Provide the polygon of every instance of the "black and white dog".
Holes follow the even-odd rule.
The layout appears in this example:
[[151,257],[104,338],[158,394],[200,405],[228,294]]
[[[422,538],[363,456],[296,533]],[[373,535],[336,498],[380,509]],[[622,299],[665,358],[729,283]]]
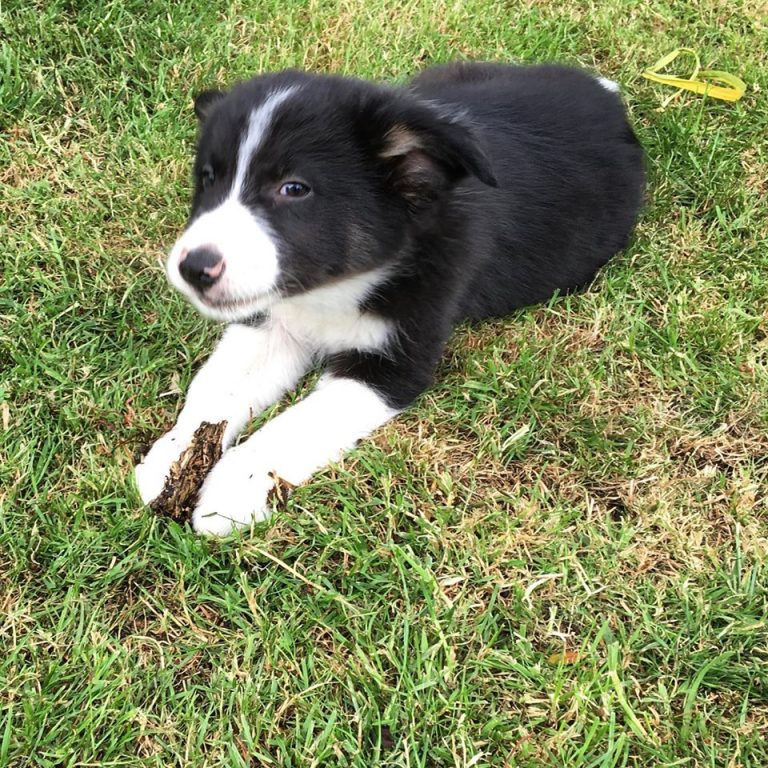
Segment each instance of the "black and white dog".
[[318,361],[326,370],[312,394],[277,416],[240,445],[227,449],[201,489],[192,524],[197,532],[221,535],[267,516],[274,475],[298,485],[408,406],[429,384],[450,333],[459,321],[505,316],[513,310],[586,285],[608,258],[626,246],[644,194],[643,158],[614,83],[576,70],[555,65],[523,67],[476,63],[430,68],[403,89],[293,71],[256,77],[225,92],[206,92],[194,105],[201,122],[191,217],[166,262],[170,281],[205,316],[229,323],[217,348],[194,379],[176,425],[154,445],[135,472],[142,499],[147,503],[160,493],[167,474],[201,422],[228,422],[223,442],[226,450],[252,417],[280,398]]

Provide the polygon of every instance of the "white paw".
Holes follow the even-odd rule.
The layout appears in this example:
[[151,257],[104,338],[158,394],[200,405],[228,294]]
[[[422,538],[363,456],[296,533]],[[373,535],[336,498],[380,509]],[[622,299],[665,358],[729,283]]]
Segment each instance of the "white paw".
[[266,520],[270,513],[269,495],[275,484],[264,464],[246,445],[228,451],[210,473],[200,492],[198,505],[192,516],[192,524],[195,531],[200,534],[223,537],[238,528],[248,527],[251,523]]
[[189,445],[192,436],[174,429],[159,439],[152,447],[142,462],[135,469],[135,478],[140,496],[144,504],[149,504],[160,494],[164,486],[172,465]]

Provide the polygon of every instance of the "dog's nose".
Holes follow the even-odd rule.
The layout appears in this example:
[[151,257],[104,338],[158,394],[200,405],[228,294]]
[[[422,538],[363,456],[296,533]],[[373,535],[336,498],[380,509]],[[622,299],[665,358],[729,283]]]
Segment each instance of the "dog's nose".
[[179,271],[185,281],[200,291],[204,291],[218,281],[224,270],[224,261],[222,256],[214,249],[207,247],[199,247],[188,252],[179,265]]

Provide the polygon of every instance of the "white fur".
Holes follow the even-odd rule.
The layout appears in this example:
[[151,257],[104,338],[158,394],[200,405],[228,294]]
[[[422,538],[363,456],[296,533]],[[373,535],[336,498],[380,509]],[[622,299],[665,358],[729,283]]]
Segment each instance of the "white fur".
[[[256,109],[251,112],[246,133],[240,143],[234,180],[228,196],[220,205],[196,218],[176,242],[168,258],[166,267],[170,282],[205,316],[230,322],[243,319],[262,311],[267,307],[279,273],[279,246],[276,238],[265,222],[251,212],[241,201],[241,194],[247,183],[247,172],[254,154],[260,146],[278,107],[296,91],[296,87],[273,93]],[[224,274],[202,297],[180,276],[179,265],[189,251],[201,247],[212,248],[220,253],[224,261]]]
[[281,301],[275,305],[271,313],[274,322],[281,324],[295,337],[299,338],[325,355],[344,350],[355,349],[362,351],[385,348],[393,332],[390,322],[374,314],[360,311],[360,304],[373,293],[387,279],[388,269],[377,269],[336,282]]
[[619,84],[611,80],[604,77],[598,77],[597,79],[599,84],[605,89],[611,92],[616,93],[620,93],[620,88]]
[[[167,271],[170,282],[204,315],[218,320],[233,321],[258,313],[269,301],[269,293],[274,287],[278,274],[278,249],[276,241],[264,222],[255,217],[252,212],[231,195],[224,203],[198,217],[177,241],[168,260]],[[205,246],[213,247],[222,255],[225,265],[223,276],[202,297],[183,279],[179,271],[179,264],[188,251]]]
[[396,415],[397,411],[387,405],[377,393],[365,384],[351,379],[324,377],[310,395],[269,422],[244,443],[226,453],[209,475],[201,491],[198,505],[193,515],[193,526],[197,532],[210,535],[225,536],[234,529],[268,517],[270,510],[268,495],[275,484],[274,475],[295,485],[305,482],[318,469],[339,458],[359,440]]
[[222,441],[225,448],[231,444],[249,420],[273,403],[295,384],[311,363],[312,351],[289,335],[281,325],[271,325],[261,328],[233,325],[227,329],[213,354],[195,377],[189,389],[186,403],[173,429],[157,441],[142,462],[136,468],[136,478],[140,496],[148,504],[158,496],[163,487],[171,466],[188,446],[197,427],[204,421],[215,423],[226,420],[228,424]]

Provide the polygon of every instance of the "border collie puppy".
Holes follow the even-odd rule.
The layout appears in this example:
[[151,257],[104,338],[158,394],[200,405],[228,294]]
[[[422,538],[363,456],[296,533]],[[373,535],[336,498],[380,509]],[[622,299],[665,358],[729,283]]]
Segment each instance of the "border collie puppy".
[[[148,503],[160,493],[170,469],[201,423],[227,421],[222,456],[203,484],[191,522],[197,532],[221,536],[266,517],[275,476],[298,485],[400,412],[426,389],[456,323],[502,317],[516,309],[586,285],[609,258],[627,245],[644,192],[643,156],[613,82],[562,66],[513,66],[473,63],[431,68],[403,88],[291,71],[260,76],[224,92],[205,92],[194,103],[201,127],[194,169],[195,190],[189,222],[167,258],[169,280],[203,315],[228,324],[215,351],[194,379],[175,427],[156,442],[135,472],[141,497]],[[318,362],[325,370],[315,390],[236,447],[229,447],[251,419],[281,396]]]

